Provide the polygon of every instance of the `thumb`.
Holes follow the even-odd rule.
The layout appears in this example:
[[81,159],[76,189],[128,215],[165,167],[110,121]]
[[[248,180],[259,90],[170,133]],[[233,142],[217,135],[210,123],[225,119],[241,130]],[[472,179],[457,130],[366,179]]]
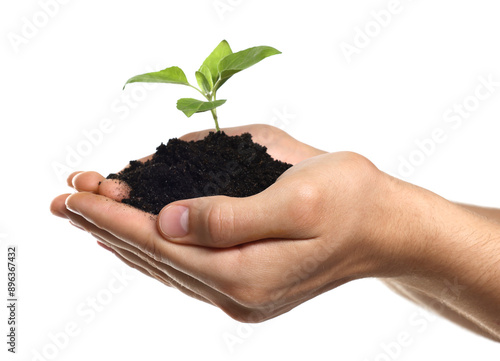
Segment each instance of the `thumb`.
[[281,238],[288,237],[293,231],[294,219],[287,214],[289,210],[299,208],[286,204],[291,202],[279,192],[274,192],[271,187],[265,191],[253,196],[242,198],[237,198],[222,196],[203,197],[175,202],[165,207],[158,216],[158,229],[165,239],[178,243],[191,244],[203,246],[224,248],[259,240],[271,238]]

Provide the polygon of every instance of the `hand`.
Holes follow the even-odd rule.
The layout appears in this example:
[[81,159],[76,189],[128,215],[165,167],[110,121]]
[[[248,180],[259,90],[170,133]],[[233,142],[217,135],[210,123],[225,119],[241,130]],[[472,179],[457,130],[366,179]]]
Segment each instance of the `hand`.
[[320,155],[303,161],[287,171],[271,187],[253,197],[235,198],[219,196],[179,201],[165,208],[156,220],[148,214],[98,194],[83,192],[57,198],[53,204],[55,210],[69,219],[75,225],[89,232],[126,263],[160,280],[165,284],[174,286],[189,295],[217,306],[234,318],[243,321],[257,322],[274,317],[289,310],[311,298],[351,280],[363,277],[385,275],[391,272],[386,252],[374,242],[369,230],[377,228],[371,221],[375,202],[383,196],[386,177],[364,158],[352,153],[334,153]]
[[[500,214],[498,210],[485,212],[486,217],[448,201],[428,191],[391,177],[381,172],[362,156],[352,153],[327,154],[297,141],[275,128],[269,127],[272,136],[267,138],[270,151],[297,165],[288,170],[270,187],[257,195],[245,198],[209,197],[179,201],[166,206],[157,218],[104,196],[107,192],[113,198],[120,200],[117,185],[108,180],[98,184],[104,178],[93,171],[70,176],[69,181],[80,193],[58,196],[50,206],[54,214],[67,218],[76,226],[93,234],[105,248],[113,252],[127,264],[191,296],[217,306],[237,320],[255,322],[274,317],[315,296],[351,280],[364,277],[380,277],[396,291],[433,309],[454,321],[495,340],[500,340],[500,288],[498,282],[500,271],[500,224],[487,217]],[[189,136],[202,136],[201,132]]]
[[[221,129],[229,135],[237,135],[247,132],[252,134],[254,141],[268,148],[268,153],[274,158],[290,163],[295,164],[303,160],[316,155],[326,153],[322,151],[307,145],[296,140],[280,129],[266,125],[257,125],[252,125]],[[113,180],[107,180],[101,175],[95,172],[75,172],[68,177],[68,185],[78,191],[89,192],[96,194],[101,194],[118,201],[127,196],[128,191],[127,187]],[[74,214],[68,211],[65,204],[69,194],[64,194],[55,198],[51,205],[51,210],[53,214],[63,218],[69,218],[71,223],[78,228],[84,229],[83,224],[92,227],[85,219]],[[203,139],[211,130],[207,130],[191,133],[183,136],[179,138],[188,141],[194,141]],[[140,270],[144,273],[151,276],[154,272],[147,271],[145,268],[132,263],[117,254],[121,259],[131,266]],[[172,284],[165,279],[156,275],[155,277],[168,285]],[[111,251],[113,250],[108,247],[102,242],[97,242],[102,246]],[[185,292],[195,297],[200,298],[195,295],[180,287]],[[138,160],[145,161],[152,156],[148,156]]]

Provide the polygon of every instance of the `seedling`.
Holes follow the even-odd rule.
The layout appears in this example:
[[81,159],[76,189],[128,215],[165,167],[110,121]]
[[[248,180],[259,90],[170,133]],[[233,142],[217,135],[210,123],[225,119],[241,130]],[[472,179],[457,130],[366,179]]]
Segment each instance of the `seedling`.
[[267,57],[281,53],[280,51],[268,46],[259,46],[233,53],[227,41],[223,40],[205,60],[195,75],[199,88],[190,84],[183,70],[176,66],[173,66],[160,71],[143,74],[132,77],[125,84],[123,88],[129,83],[140,82],[180,84],[191,87],[199,92],[207,101],[203,101],[191,98],[182,98],[177,101],[177,109],[181,110],[187,117],[191,117],[193,114],[207,111],[211,111],[215,124],[216,132],[220,131],[216,108],[224,104],[226,100],[216,100],[216,93],[225,82],[235,74],[254,65]]

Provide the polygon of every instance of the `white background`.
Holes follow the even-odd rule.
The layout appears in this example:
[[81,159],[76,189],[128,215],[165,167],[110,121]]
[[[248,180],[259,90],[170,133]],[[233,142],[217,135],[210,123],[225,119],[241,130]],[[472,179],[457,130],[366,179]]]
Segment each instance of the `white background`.
[[[258,123],[276,124],[304,142],[328,151],[351,150],[367,156],[382,170],[401,178],[400,161],[411,156],[419,165],[404,179],[429,189],[449,199],[489,206],[500,206],[499,135],[500,86],[486,99],[474,104],[473,97],[480,78],[500,80],[499,6],[494,0],[461,1],[401,0],[397,13],[377,28],[373,14],[389,9],[389,1],[250,1],[70,0],[45,9],[40,5],[51,1],[25,0],[0,4],[1,43],[0,98],[2,174],[1,179],[1,225],[0,294],[6,294],[6,245],[18,246],[19,327],[18,352],[15,358],[6,352],[6,309],[0,303],[1,359],[35,360],[36,352],[51,360],[199,360],[395,360],[498,360],[499,346],[423,311],[395,295],[376,280],[356,281],[312,300],[282,316],[259,325],[242,326],[213,307],[197,302],[132,270],[96,245],[93,238],[49,214],[50,199],[69,190],[54,168],[55,164],[67,165],[67,156],[85,141],[84,131],[96,130],[104,117],[113,121],[113,129],[69,169],[96,170],[104,174],[117,171],[130,160],[152,153],[158,144],[181,134],[213,126],[208,113],[187,118],[175,108],[176,98],[197,96],[191,89],[172,85],[159,86],[146,94],[133,93],[134,85],[121,92],[122,84],[133,75],[174,65],[182,66],[191,81],[201,62],[222,39],[227,39],[235,51],[257,45],[272,45],[283,52],[232,78],[218,94],[229,101],[218,111],[222,127]],[[442,118],[447,110],[467,99],[476,107],[455,130]],[[447,139],[419,159],[416,142],[430,137],[435,129],[442,128]],[[371,35],[348,62],[340,44],[354,44],[354,38],[367,27]],[[91,297],[100,297],[102,310],[96,313],[88,304]],[[410,345],[394,346],[401,332],[411,338]],[[123,95],[132,97],[134,108],[120,104]],[[76,330],[70,337],[62,335],[68,325]],[[116,273],[128,277],[116,284]],[[228,339],[238,342],[229,347]]]

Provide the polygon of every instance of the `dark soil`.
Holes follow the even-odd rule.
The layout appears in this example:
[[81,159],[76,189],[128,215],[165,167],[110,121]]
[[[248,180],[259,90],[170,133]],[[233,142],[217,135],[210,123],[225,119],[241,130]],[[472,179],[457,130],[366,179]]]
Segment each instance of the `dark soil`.
[[245,197],[259,193],[274,183],[279,176],[292,165],[276,160],[268,154],[266,148],[252,141],[250,134],[246,133],[239,136],[228,136],[223,132],[211,133],[203,140],[186,142],[175,138],[169,140],[167,145],[161,144],[151,159],[143,163],[138,161],[131,161],[129,167],[116,174],[110,174],[107,179],[118,179],[127,183],[131,189],[129,197],[121,201],[152,214],[158,214],[164,206],[177,200],[216,195],[223,195],[235,197]]

